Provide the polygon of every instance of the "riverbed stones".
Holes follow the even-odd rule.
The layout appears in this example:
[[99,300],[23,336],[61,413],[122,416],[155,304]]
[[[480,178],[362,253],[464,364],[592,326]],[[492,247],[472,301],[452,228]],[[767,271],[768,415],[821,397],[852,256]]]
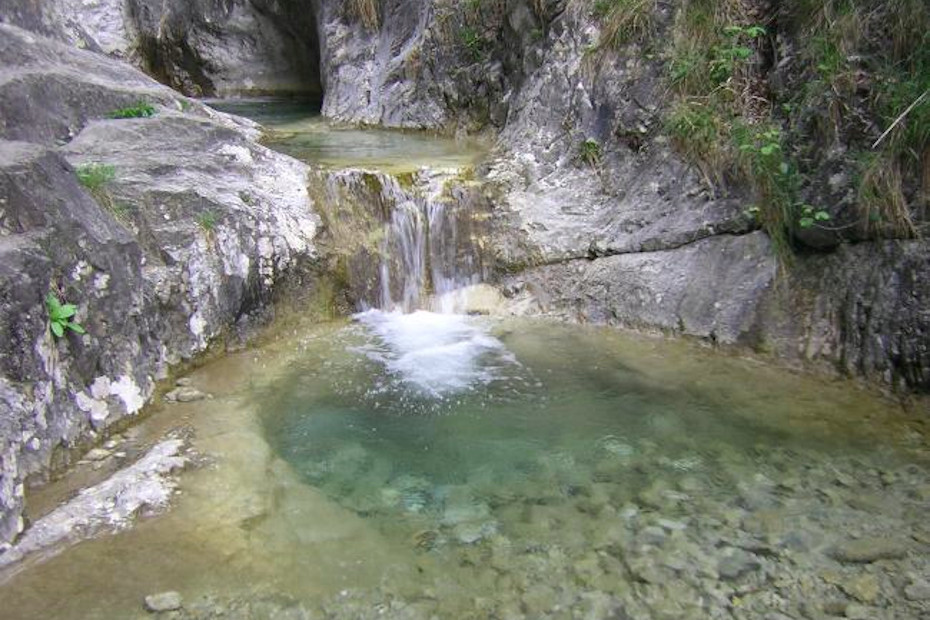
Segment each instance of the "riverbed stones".
[[846,541],[835,546],[831,552],[834,558],[842,562],[853,563],[870,563],[882,560],[890,560],[901,559],[907,554],[908,548],[902,541],[892,538],[868,537],[862,539]]
[[144,600],[144,606],[146,610],[157,613],[162,612],[174,611],[182,608],[182,597],[177,591],[168,591],[146,596]]

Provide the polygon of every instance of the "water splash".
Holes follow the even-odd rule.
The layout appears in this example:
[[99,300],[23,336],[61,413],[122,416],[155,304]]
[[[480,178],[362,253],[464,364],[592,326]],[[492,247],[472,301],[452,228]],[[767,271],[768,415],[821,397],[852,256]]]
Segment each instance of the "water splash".
[[493,382],[499,377],[502,367],[515,364],[516,360],[500,341],[489,334],[486,327],[462,315],[437,313],[420,310],[406,314],[398,311],[388,312],[370,310],[356,315],[356,319],[370,330],[379,340],[379,344],[364,350],[369,357],[383,364],[389,373],[404,385],[415,390],[419,395],[440,399]]
[[447,173],[431,173],[422,171],[418,179],[419,185],[414,192],[404,190],[394,179],[381,183],[383,203],[395,205],[384,228],[379,273],[379,309],[366,310],[354,317],[378,338],[378,343],[363,350],[366,355],[384,365],[389,375],[416,396],[439,400],[489,384],[497,378],[502,367],[515,364],[515,360],[499,340],[490,335],[487,325],[454,312],[462,308],[463,297],[457,292],[480,281],[479,264],[470,240],[460,233],[460,221],[468,221],[468,214],[458,205],[443,200],[444,185],[450,177]]

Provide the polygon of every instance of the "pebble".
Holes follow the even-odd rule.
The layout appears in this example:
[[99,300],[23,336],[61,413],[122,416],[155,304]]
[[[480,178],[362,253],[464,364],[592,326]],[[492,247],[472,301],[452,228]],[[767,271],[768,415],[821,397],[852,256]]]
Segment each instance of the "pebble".
[[179,402],[184,403],[202,400],[209,397],[207,394],[195,388],[189,387],[179,387],[165,394],[165,400],[169,402]]
[[907,553],[907,547],[901,542],[895,539],[870,537],[841,543],[833,549],[832,556],[839,561],[851,563],[869,563],[886,559],[902,559]]
[[739,578],[739,577],[760,567],[760,563],[754,555],[741,550],[736,549],[731,551],[728,555],[720,559],[717,567],[718,573],[721,578],[730,580]]
[[99,448],[94,448],[87,452],[85,459],[92,462],[101,461],[111,456],[111,452],[105,449]]
[[150,595],[145,597],[144,601],[144,605],[147,610],[151,612],[162,612],[178,610],[182,607],[182,599],[180,594],[175,591],[169,591]]
[[193,383],[191,377],[183,377],[176,380],[175,384],[179,387],[190,387]]
[[915,582],[907,586],[904,591],[905,596],[908,600],[915,601],[921,601],[930,600],[930,582],[924,581],[915,581]]
[[874,575],[868,574],[863,574],[841,583],[841,588],[850,596],[861,602],[870,604],[874,603],[878,596],[880,589],[878,580]]

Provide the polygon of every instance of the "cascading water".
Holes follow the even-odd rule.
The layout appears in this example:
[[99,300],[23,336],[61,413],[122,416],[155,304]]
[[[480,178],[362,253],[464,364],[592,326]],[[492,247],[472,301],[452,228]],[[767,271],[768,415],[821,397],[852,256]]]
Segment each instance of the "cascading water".
[[[455,311],[461,311],[462,290],[480,281],[478,262],[471,248],[459,234],[459,219],[467,215],[441,199],[442,187],[446,177],[439,174],[430,176],[423,195],[412,197],[408,194],[390,196],[395,206],[384,229],[380,270],[380,308],[367,310],[355,316],[379,339],[377,344],[365,350],[369,356],[381,362],[404,388],[414,390],[418,395],[438,399],[495,381],[494,370],[515,361],[499,340],[489,335],[487,327]],[[387,183],[383,191],[395,193],[401,189],[396,185]]]
[[[448,314],[460,309],[456,307],[456,292],[481,280],[476,258],[470,244],[460,243],[458,220],[468,216],[454,206],[448,204],[440,198],[445,175],[434,175],[428,179],[428,183],[422,196],[393,195],[391,200],[395,205],[389,221],[385,224],[380,271],[380,310],[409,313],[427,307]],[[396,194],[400,188],[392,184],[384,184],[384,191]]]

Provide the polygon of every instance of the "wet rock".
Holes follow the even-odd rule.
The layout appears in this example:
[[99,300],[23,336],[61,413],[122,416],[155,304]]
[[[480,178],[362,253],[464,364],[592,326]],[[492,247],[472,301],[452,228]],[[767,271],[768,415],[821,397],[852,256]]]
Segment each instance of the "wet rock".
[[178,483],[171,474],[186,465],[188,459],[180,454],[184,444],[181,440],[166,440],[156,445],[140,460],[114,474],[106,480],[82,491],[75,497],[40,519],[5,553],[0,554],[0,568],[19,561],[26,555],[66,542],[73,542],[107,528],[117,529],[126,526],[135,515],[146,509],[155,510],[166,507]]
[[180,387],[166,393],[164,399],[169,402],[176,402],[185,403],[194,402],[208,398],[209,395],[193,387]]
[[869,563],[881,560],[901,559],[907,555],[908,547],[898,539],[871,537],[843,542],[832,549],[831,555],[836,559],[842,562],[853,563]]
[[930,582],[921,580],[920,581],[916,581],[905,587],[904,592],[906,599],[913,601],[925,601],[930,600]]
[[878,580],[873,574],[863,574],[848,580],[841,583],[841,588],[851,597],[863,603],[869,604],[874,603],[878,596],[880,591],[880,585]]
[[845,617],[854,620],[875,620],[878,616],[875,608],[868,607],[857,604],[849,604],[845,610]]
[[718,561],[717,570],[722,579],[731,580],[735,580],[747,573],[757,570],[760,566],[758,559],[754,555],[740,549],[731,549],[728,549],[725,556]]
[[483,539],[494,535],[497,531],[497,526],[496,522],[490,521],[475,523],[461,523],[456,525],[453,529],[453,535],[458,542],[468,545],[473,544]]
[[532,585],[522,596],[523,604],[529,614],[533,617],[541,617],[552,610],[558,599],[557,593],[553,588],[543,584]]
[[182,597],[177,591],[168,591],[151,595],[145,597],[144,601],[144,605],[147,610],[151,612],[165,612],[179,610],[182,606]]
[[660,546],[664,543],[668,536],[665,530],[660,527],[650,526],[645,528],[640,532],[639,537],[640,542],[649,545]]
[[84,457],[86,460],[94,462],[101,461],[110,457],[112,453],[108,450],[100,448],[94,448],[87,452]]
[[637,497],[639,503],[647,507],[655,509],[661,509],[669,504],[673,500],[669,495],[670,488],[668,483],[663,479],[657,479],[639,493]]
[[823,613],[833,616],[845,616],[848,602],[836,600],[827,600],[822,605],[822,609]]

